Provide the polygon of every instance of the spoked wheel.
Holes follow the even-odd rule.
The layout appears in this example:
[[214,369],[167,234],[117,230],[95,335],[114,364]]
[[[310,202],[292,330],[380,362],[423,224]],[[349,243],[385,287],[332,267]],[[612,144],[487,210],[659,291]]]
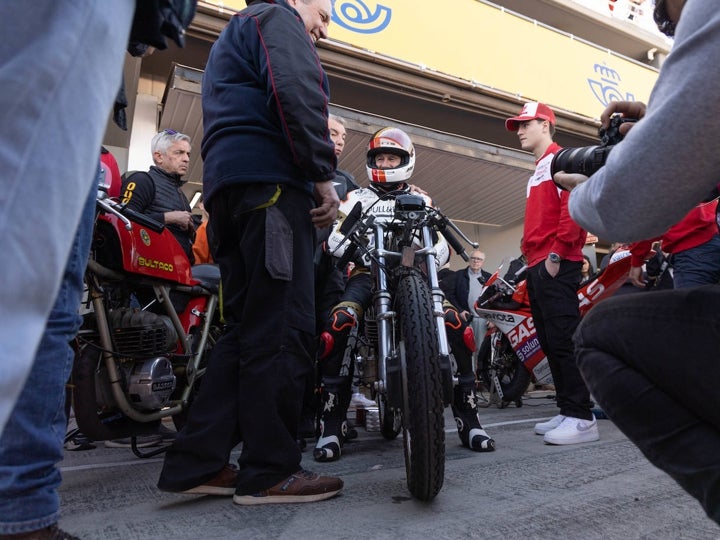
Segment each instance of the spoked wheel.
[[380,419],[380,430],[383,437],[388,440],[392,440],[396,438],[402,429],[402,420],[400,412],[394,409],[389,409],[387,406],[387,400],[384,394],[379,394],[377,399]]
[[[479,359],[480,369],[480,375],[487,388],[496,388],[501,405],[521,400],[530,382],[531,374],[525,367],[509,343],[507,336],[502,335],[499,345],[495,353],[495,360],[491,361],[492,348],[488,343],[484,343],[480,351],[486,351],[485,357]],[[492,336],[487,336],[485,340],[491,340]],[[493,384],[495,376],[498,384]]]
[[399,281],[394,308],[398,315],[398,324],[400,337],[399,352],[403,375],[404,410],[402,416],[405,460],[408,490],[417,498],[424,501],[431,501],[440,490],[444,482],[445,449],[442,380],[439,362],[439,349],[430,291],[420,276],[416,274],[408,274]]

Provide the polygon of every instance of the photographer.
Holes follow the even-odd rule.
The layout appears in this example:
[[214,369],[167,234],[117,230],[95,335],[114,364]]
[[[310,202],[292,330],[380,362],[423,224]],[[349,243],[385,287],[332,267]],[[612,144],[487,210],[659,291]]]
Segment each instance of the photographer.
[[[685,490],[698,499],[711,518],[720,524],[720,401],[717,390],[720,373],[717,349],[720,342],[720,287],[710,286],[608,299],[591,310],[578,328],[575,336],[577,363],[595,398],[614,422],[655,465],[672,476]],[[613,240],[634,241],[660,235],[706,198],[720,180],[720,155],[714,135],[720,127],[720,71],[707,67],[720,64],[720,0],[657,1],[656,18],[662,30],[672,31],[679,20],[675,45],[661,71],[646,111],[641,104],[613,103],[602,116],[604,125],[615,111],[641,119],[609,155],[606,165],[589,179],[577,175],[555,174],[554,181],[572,189],[569,206],[572,217],[585,227]]]

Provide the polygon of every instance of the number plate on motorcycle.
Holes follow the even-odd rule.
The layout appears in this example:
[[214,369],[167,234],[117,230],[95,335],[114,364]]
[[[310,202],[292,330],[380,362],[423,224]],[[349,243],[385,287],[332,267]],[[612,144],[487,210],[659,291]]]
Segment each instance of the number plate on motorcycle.
[[405,246],[403,249],[401,262],[402,266],[410,267],[414,266],[415,254],[415,250],[413,246]]

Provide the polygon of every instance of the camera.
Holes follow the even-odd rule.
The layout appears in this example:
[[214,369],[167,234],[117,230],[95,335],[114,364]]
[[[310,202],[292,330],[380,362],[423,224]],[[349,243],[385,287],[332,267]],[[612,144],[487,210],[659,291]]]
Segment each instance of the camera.
[[573,148],[565,148],[556,153],[551,164],[551,175],[561,171],[568,173],[579,173],[589,177],[599,170],[605,163],[613,147],[623,139],[619,129],[622,124],[628,122],[636,122],[637,119],[625,118],[617,114],[611,117],[608,129],[600,128],[599,133],[601,145]]

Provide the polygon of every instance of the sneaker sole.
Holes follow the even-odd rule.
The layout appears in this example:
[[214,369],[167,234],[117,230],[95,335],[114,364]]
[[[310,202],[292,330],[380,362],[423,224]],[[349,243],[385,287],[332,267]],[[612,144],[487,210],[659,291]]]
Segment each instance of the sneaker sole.
[[253,495],[234,495],[233,502],[239,505],[253,505],[274,504],[297,503],[304,503],[322,501],[333,497],[339,493],[341,489],[313,495],[275,495],[271,496]]
[[594,442],[599,440],[599,432],[590,433],[580,436],[576,436],[572,438],[563,438],[553,439],[553,437],[548,438],[547,435],[544,438],[545,444],[558,445],[568,445],[585,443],[590,442]]
[[182,491],[177,493],[185,495],[199,495],[222,496],[234,496],[235,492],[235,488],[233,487],[228,488],[208,486],[197,486],[197,487]]

